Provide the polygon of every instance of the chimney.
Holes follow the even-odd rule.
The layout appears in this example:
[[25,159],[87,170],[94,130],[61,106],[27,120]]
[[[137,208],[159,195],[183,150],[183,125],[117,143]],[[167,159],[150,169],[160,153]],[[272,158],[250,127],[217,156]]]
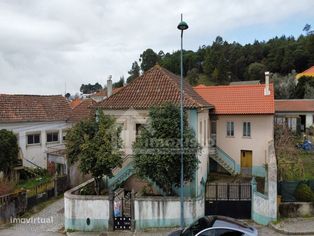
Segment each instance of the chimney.
[[270,73],[271,72],[267,71],[265,73],[265,82],[264,95],[266,96],[270,95],[269,83],[270,77]]
[[112,79],[111,81],[112,75],[110,75],[108,76],[107,85],[107,98],[111,96],[112,94]]

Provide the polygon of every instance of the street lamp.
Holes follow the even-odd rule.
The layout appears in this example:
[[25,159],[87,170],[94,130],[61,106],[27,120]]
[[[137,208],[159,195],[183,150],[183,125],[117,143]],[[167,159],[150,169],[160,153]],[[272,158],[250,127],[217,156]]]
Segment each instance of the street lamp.
[[183,195],[184,181],[184,175],[183,170],[184,172],[183,160],[184,156],[183,141],[183,31],[187,29],[188,29],[188,27],[187,23],[183,21],[183,17],[181,13],[181,21],[177,27],[181,32],[181,60],[180,65],[181,69],[181,73],[180,94],[180,162],[181,166],[180,181],[180,225],[182,230],[184,227],[184,199]]

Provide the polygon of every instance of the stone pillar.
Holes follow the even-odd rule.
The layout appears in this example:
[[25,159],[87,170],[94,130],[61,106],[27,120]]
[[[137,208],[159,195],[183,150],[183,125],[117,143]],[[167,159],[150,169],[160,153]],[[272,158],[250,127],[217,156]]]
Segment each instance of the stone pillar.
[[109,196],[109,220],[108,229],[109,231],[113,231],[114,229],[114,215],[113,211],[114,207],[114,192],[111,190],[110,189]]
[[132,189],[131,196],[130,208],[131,214],[130,213],[131,219],[131,231],[134,232],[135,230],[135,217],[134,204],[134,200],[135,194],[134,189]]

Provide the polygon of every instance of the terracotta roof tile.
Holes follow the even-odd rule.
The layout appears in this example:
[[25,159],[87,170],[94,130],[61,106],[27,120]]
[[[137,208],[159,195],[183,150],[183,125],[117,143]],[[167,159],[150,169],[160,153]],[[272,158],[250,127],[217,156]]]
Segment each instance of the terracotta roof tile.
[[314,66],[311,67],[304,71],[296,75],[297,80],[298,79],[302,77],[303,76],[307,76],[314,77]]
[[84,99],[83,101],[72,110],[72,113],[69,120],[71,121],[69,122],[78,122],[78,121],[92,117],[94,113],[94,109],[91,109],[91,106],[96,104],[96,102],[92,99]]
[[[91,94],[91,96],[95,96],[106,97],[107,95],[107,89],[103,89],[93,94]],[[118,88],[113,88],[112,93],[114,94],[116,93],[124,87],[120,87]]]
[[74,108],[82,102],[82,100],[78,98],[75,99],[70,102],[70,107],[73,109]]
[[[97,106],[106,109],[128,109],[132,107],[134,109],[147,109],[152,106],[160,105],[166,102],[171,102],[176,104],[180,104],[180,77],[157,65],[149,70],[113,95],[96,105]],[[198,95],[188,83],[184,83],[184,106],[189,108],[212,107],[211,105],[206,102],[203,98]]]
[[65,121],[69,118],[71,111],[69,104],[66,99],[66,98],[60,95],[45,96],[37,95],[16,95],[0,94],[0,122],[4,123],[9,122],[31,122],[54,121]]
[[278,112],[314,112],[314,99],[289,99],[285,100],[275,100],[275,111]]
[[207,86],[201,85],[194,87],[195,91],[205,99],[208,103],[213,104],[215,108],[214,111],[217,114],[274,114],[274,99],[273,86],[274,85],[270,84],[270,89],[271,93],[268,97],[264,95],[264,89],[265,85],[261,84],[262,85],[247,85],[211,86]]

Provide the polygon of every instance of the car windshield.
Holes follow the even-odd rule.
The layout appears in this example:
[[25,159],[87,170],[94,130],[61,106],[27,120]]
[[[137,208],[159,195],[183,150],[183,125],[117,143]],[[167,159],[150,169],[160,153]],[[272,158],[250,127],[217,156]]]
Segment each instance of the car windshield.
[[197,234],[199,232],[207,228],[211,227],[212,223],[212,219],[211,221],[208,217],[202,217],[193,223],[189,226],[184,229],[181,235],[184,236],[193,236]]

